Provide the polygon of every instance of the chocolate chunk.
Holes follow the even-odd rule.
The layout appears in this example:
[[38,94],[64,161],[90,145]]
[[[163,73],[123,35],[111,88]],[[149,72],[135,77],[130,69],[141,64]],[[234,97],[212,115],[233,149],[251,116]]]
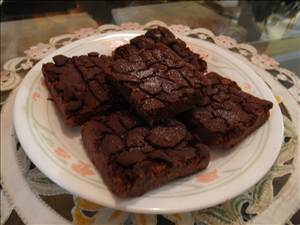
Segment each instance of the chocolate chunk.
[[128,61],[133,62],[137,62],[135,63],[140,62],[142,61],[142,58],[138,55],[131,55],[128,57]]
[[158,40],[166,44],[172,44],[175,40],[175,36],[167,29],[163,27],[159,27],[156,29],[152,29],[146,32],[146,37],[149,37],[155,39],[153,40]]
[[149,69],[139,71],[135,73],[135,76],[139,77],[138,78],[138,79],[142,79],[150,76],[153,75],[154,71],[154,70],[153,68],[149,68]]
[[150,152],[154,150],[154,147],[149,144],[146,142],[144,142],[144,145],[136,147],[129,147],[129,151],[133,151],[135,150],[140,151],[145,153]]
[[63,97],[64,101],[70,101],[73,97],[74,96],[71,88],[72,87],[66,86],[64,87],[63,88]]
[[149,111],[154,110],[161,108],[165,107],[164,106],[164,104],[160,101],[154,98],[149,98],[151,99],[146,99],[144,102],[143,106],[142,106],[145,111]]
[[[178,95],[176,93],[172,93],[172,95],[167,94],[165,93],[161,93],[157,98],[163,102],[172,103],[176,103],[176,102],[178,99]],[[174,90],[176,89],[171,89]]]
[[114,77],[118,80],[124,82],[139,82],[139,79],[134,75],[130,75],[118,74],[114,74]]
[[[113,68],[115,72],[120,73],[126,73],[138,71],[146,68],[146,65],[142,62],[131,62],[124,59],[117,59],[113,64]],[[128,57],[127,58],[128,60]]]
[[132,166],[134,164],[144,160],[145,158],[144,153],[140,151],[133,151],[129,152],[123,152],[117,157],[117,161],[120,165],[125,166]]
[[143,146],[145,145],[145,141],[144,139],[148,131],[148,129],[141,127],[137,127],[139,128],[134,128],[134,129],[128,132],[126,140],[126,145],[129,147],[138,147]]
[[134,70],[134,68],[130,67],[130,63],[127,60],[123,59],[119,59],[117,60],[113,63],[113,67],[114,71],[118,72],[119,73],[126,73],[130,72]]
[[62,66],[66,64],[68,60],[68,58],[66,56],[62,55],[56,55],[58,56],[54,56],[53,59],[54,62],[56,66]]
[[166,74],[166,76],[179,86],[183,86],[184,87],[189,86],[187,82],[186,81],[177,70],[171,69],[173,70],[169,70]]
[[153,65],[156,61],[156,60],[152,55],[150,51],[148,51],[144,50],[146,51],[142,51],[141,50],[140,55],[145,62],[149,67],[149,65]]
[[185,137],[187,132],[185,128],[183,126],[167,127],[162,127],[158,126],[151,130],[149,135],[147,139],[150,143],[156,146],[167,148],[171,148],[174,147],[182,141]]
[[151,77],[153,78],[146,79],[143,83],[140,84],[141,89],[142,89],[148,93],[149,94],[153,95],[158,94],[161,90],[162,89],[161,84],[161,80],[155,77]]
[[126,129],[123,124],[119,118],[119,116],[115,114],[113,114],[109,117],[107,117],[106,122],[107,120],[106,125],[109,127],[116,133],[121,133],[125,131]]
[[169,151],[168,154],[172,159],[173,163],[179,163],[183,161],[187,161],[195,157],[196,155],[196,150],[193,148],[186,148],[184,149]]
[[194,148],[186,148],[181,151],[184,158],[184,160],[188,160],[195,157],[196,156],[196,152]]
[[128,130],[131,129],[136,126],[139,122],[135,115],[125,114],[123,116],[119,116],[118,119],[122,125],[122,126]]
[[112,130],[104,124],[102,123],[96,123],[96,121],[93,125],[93,131],[98,134],[102,134],[104,135],[112,133]]
[[97,52],[92,52],[88,53],[88,56],[93,57],[98,57],[99,55],[99,53]]
[[109,97],[108,93],[97,80],[94,80],[89,82],[89,86],[91,91],[94,95],[99,101],[101,103],[103,103],[110,100],[110,95]]
[[147,99],[151,97],[146,93],[144,92],[141,92],[139,88],[133,88],[131,92],[130,99],[132,99],[135,104],[139,104],[144,102]]
[[128,44],[121,46],[115,49],[114,53],[113,51],[113,56],[116,58],[125,58],[129,57],[129,56],[137,53],[138,51],[135,46]]
[[157,150],[153,150],[155,151],[150,152],[149,156],[152,160],[153,159],[163,160],[167,162],[171,162],[172,164],[172,159],[170,159],[170,157],[165,152]]
[[101,151],[106,151],[110,153],[115,153],[122,150],[124,147],[124,146],[123,142],[119,136],[113,135],[105,135],[101,143]]
[[138,37],[131,39],[130,43],[136,46],[140,49],[149,49],[153,47],[154,43],[153,39],[147,38],[144,36],[138,36]]
[[171,81],[167,80],[164,79],[162,83],[162,88],[166,94],[172,94],[172,91],[178,89],[179,87],[179,85],[178,84]]
[[81,108],[82,104],[83,103],[79,100],[75,101],[71,101],[66,104],[66,110],[69,112],[73,112],[77,111]]

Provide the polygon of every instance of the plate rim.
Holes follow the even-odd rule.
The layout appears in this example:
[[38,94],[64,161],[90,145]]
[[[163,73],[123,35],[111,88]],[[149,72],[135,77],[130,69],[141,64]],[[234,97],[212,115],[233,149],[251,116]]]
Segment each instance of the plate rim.
[[[14,105],[13,120],[16,133],[26,153],[29,157],[43,173],[45,173],[52,180],[72,193],[77,194],[90,201],[95,202],[95,198],[91,198],[89,194],[84,194],[78,190],[82,188],[74,188],[74,179],[64,175],[65,180],[57,176],[57,172],[47,169],[47,163],[42,162],[39,155],[32,154],[35,152],[29,149],[32,144],[26,132],[22,132],[22,126],[26,123],[22,120],[27,118],[22,117],[22,111],[19,107],[24,100],[26,100],[25,96],[29,96],[24,89],[25,84],[29,82],[31,78],[37,76],[43,63],[46,62],[52,61],[52,57],[58,54],[62,54],[66,51],[83,43],[91,41],[95,41],[106,38],[117,37],[121,34],[125,34],[128,33],[130,37],[134,34],[141,34],[146,31],[140,30],[130,31],[124,30],[123,31],[111,32],[103,34],[97,34],[77,41],[58,49],[38,62],[27,74],[18,88]],[[201,207],[193,205],[183,209],[178,209],[178,207],[169,208],[155,207],[150,209],[149,207],[143,208],[125,205],[115,200],[113,203],[103,202],[96,200],[97,203],[113,208],[126,211],[132,212],[152,214],[163,213],[170,213],[185,212],[210,207],[232,198],[242,193],[251,187],[261,179],[269,170],[274,163],[278,155],[281,148],[281,143],[279,144],[279,140],[275,140],[273,145],[278,148],[270,161],[273,163],[265,164],[260,170],[259,176],[250,179],[245,183],[238,190],[232,193],[229,193],[216,201],[211,201],[211,203]],[[251,67],[251,63],[247,63],[229,51],[209,42],[180,35],[176,33],[176,36],[188,39],[192,42],[201,42],[213,46],[223,52],[237,58],[239,61],[253,71],[256,81],[261,85],[265,87],[264,91],[268,92],[273,103],[273,114],[278,117],[279,121],[277,125],[279,131],[276,135],[280,135],[281,142],[283,137],[283,118],[278,105],[273,94],[270,89]],[[84,183],[85,182],[77,180],[76,182]],[[129,200],[130,201],[136,198]]]

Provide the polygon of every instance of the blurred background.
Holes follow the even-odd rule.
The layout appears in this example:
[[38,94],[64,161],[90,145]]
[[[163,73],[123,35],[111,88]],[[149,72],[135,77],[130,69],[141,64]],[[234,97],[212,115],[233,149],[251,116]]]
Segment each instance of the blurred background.
[[115,1],[111,0],[103,1],[71,0],[63,0],[59,1],[49,0],[0,0],[1,8],[1,66],[8,59],[22,54],[25,49],[39,42],[48,42],[49,38],[60,34],[71,33],[83,27],[96,27],[105,23],[119,24],[129,22],[137,22],[143,24],[153,20],[160,20],[168,24],[180,24],[187,25],[192,28],[203,27],[210,29],[217,35],[221,34],[231,36],[239,41],[253,44],[258,50],[272,56],[285,67],[300,75],[299,51],[300,45],[300,1],[283,0],[263,1],[244,0],[218,1],[211,0],[201,1],[151,0],[145,1]]

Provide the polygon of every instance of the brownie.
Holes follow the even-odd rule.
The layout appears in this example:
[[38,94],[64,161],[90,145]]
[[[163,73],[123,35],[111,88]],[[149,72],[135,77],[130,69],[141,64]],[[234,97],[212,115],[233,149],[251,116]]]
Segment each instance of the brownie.
[[[187,47],[185,42],[180,39],[175,37],[173,33],[166,28],[160,26],[149,30],[143,35],[138,36],[130,40],[130,44],[117,48],[114,54],[115,58],[123,58],[135,53],[137,49],[147,49],[152,48],[155,43],[163,43],[171,49],[183,60],[188,63],[192,65],[200,72],[204,73],[207,69],[207,63],[201,58],[199,54],[193,52]],[[133,45],[136,48],[132,48]]]
[[99,57],[97,53],[90,53],[87,55],[77,56],[70,58],[62,55],[58,55],[53,58],[54,63],[47,63],[43,65],[42,70],[45,79],[45,83],[50,93],[52,99],[56,104],[58,108],[62,113],[67,125],[73,127],[81,124],[87,120],[92,116],[97,114],[106,112],[113,108],[114,105],[120,105],[115,102],[120,99],[109,83],[104,79],[106,68],[109,67],[111,61],[110,57],[104,56]]
[[272,102],[258,98],[241,90],[241,88],[233,81],[223,77],[213,72],[206,75],[210,82],[210,85],[203,87],[203,96],[201,99],[201,103],[194,109],[181,115],[180,118],[187,126],[197,139],[210,146],[215,146],[227,149],[233,147],[258,128],[269,118],[269,111],[272,107]]
[[167,183],[176,178],[189,175],[207,167],[210,157],[208,147],[194,140],[183,124],[175,120],[167,120],[163,123],[154,127],[149,126],[132,112],[123,110],[106,115],[97,117],[85,123],[81,128],[82,139],[87,153],[89,157],[101,175],[108,188],[116,195],[120,197],[128,197],[139,196],[150,190]]
[[193,52],[187,47],[185,42],[180,39],[175,37],[173,33],[171,31],[164,27],[158,26],[159,27],[148,30],[145,34],[146,38],[150,38],[156,42],[161,42],[165,44],[173,50],[173,51],[187,62],[195,66],[198,71],[206,72],[207,68],[207,63],[201,58],[199,54]]
[[113,84],[144,119],[151,125],[156,124],[165,119],[174,117],[178,114],[190,109],[194,106],[199,99],[200,90],[203,83],[208,82],[202,72],[198,71],[193,65],[188,63],[180,57],[170,48],[162,42],[156,42],[144,36],[141,36],[136,39],[131,40],[131,44],[127,44],[116,49],[113,53],[113,60],[109,78]]

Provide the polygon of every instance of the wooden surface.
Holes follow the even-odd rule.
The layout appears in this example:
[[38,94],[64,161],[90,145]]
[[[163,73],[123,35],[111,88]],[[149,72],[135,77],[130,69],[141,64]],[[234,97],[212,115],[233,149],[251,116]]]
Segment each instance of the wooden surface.
[[10,59],[15,57],[24,55],[24,50],[40,42],[48,43],[49,38],[55,36],[74,32],[74,31],[84,27],[98,27],[97,23],[93,20],[89,14],[85,13],[75,13],[71,14],[68,14],[53,16],[37,18],[20,20],[5,22],[1,22],[1,67],[3,66],[4,62]]

